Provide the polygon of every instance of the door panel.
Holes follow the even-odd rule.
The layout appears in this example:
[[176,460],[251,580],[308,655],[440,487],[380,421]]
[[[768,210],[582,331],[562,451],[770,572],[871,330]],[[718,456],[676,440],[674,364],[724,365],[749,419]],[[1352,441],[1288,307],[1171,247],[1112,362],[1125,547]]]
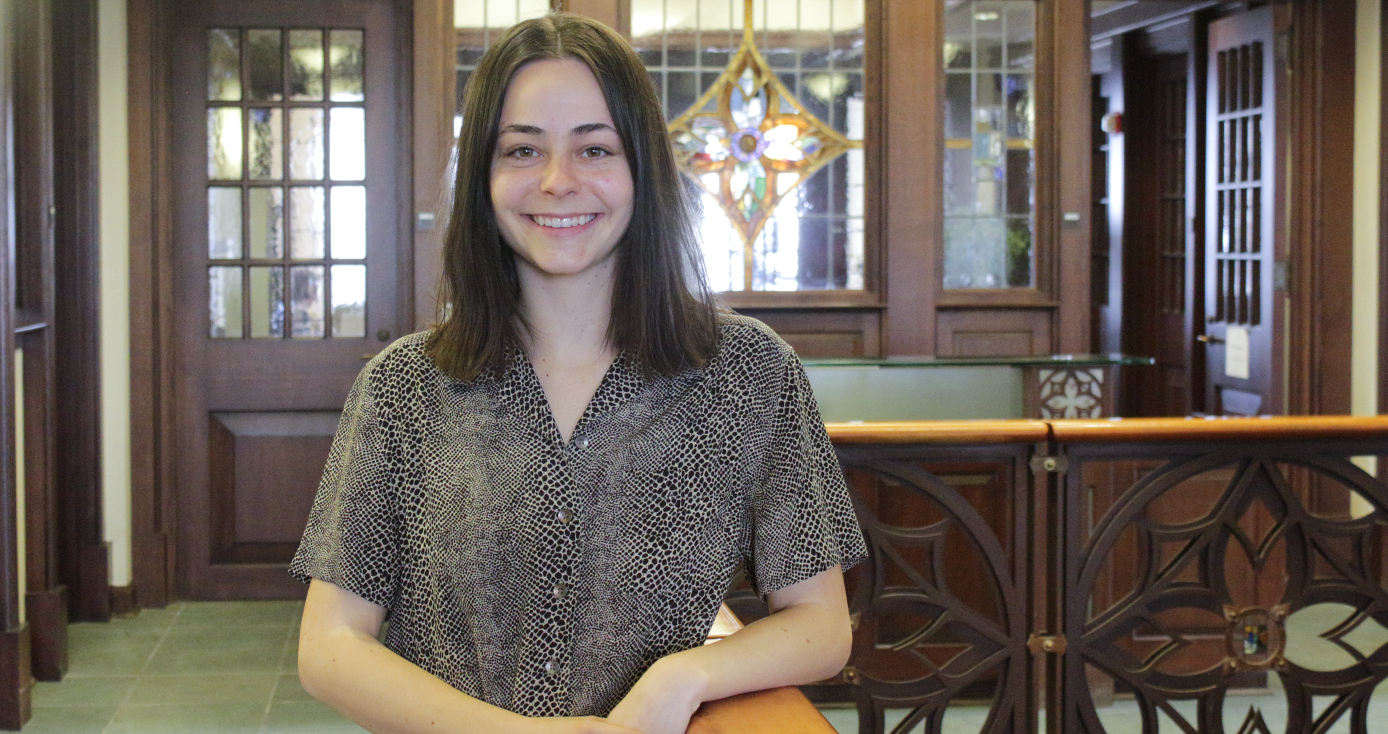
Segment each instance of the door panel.
[[331,445],[340,411],[294,412],[272,411],[268,412],[213,412],[209,418],[209,486],[212,514],[213,545],[211,562],[216,563],[280,563],[295,550]]
[[1207,407],[1212,413],[1252,415],[1280,410],[1271,404],[1273,377],[1273,329],[1274,213],[1277,194],[1275,175],[1276,105],[1272,13],[1269,6],[1210,23],[1207,99],[1205,333],[1201,338],[1207,348]]
[[174,251],[178,512],[180,592],[191,598],[269,598],[301,595],[304,589],[284,572],[303,527],[347,390],[368,357],[401,332],[411,313],[396,294],[410,292],[407,268],[400,268],[400,184],[409,180],[401,131],[409,129],[399,98],[403,89],[395,3],[383,0],[210,2],[191,4],[175,29],[173,165],[182,195],[174,206]]

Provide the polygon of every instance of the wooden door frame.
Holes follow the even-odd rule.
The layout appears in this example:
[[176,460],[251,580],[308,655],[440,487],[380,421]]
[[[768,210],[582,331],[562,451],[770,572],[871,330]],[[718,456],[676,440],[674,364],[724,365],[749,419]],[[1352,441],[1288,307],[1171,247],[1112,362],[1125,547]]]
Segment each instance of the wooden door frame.
[[[173,174],[169,153],[171,142],[171,14],[179,11],[177,0],[128,0],[130,205],[132,558],[135,595],[139,606],[161,607],[178,598],[180,578],[177,548],[177,487],[173,449],[175,442],[174,374],[175,370],[173,274]],[[400,121],[414,141],[409,145],[412,191],[401,192],[399,208],[431,213],[443,199],[454,104],[452,98],[452,3],[447,0],[393,0],[396,16],[412,19],[396,38],[400,50],[412,49],[413,63],[397,66],[403,84],[400,96],[412,98]],[[413,313],[416,329],[432,324],[441,232],[426,225],[427,218],[420,217],[412,245],[400,253],[399,278],[415,281],[397,293],[405,313]]]
[[[29,717],[31,682],[28,666],[29,660],[28,630],[20,622],[19,606],[16,489],[14,466],[15,448],[13,430],[13,290],[11,277],[16,217],[16,205],[13,151],[14,132],[11,114],[0,114],[0,212],[3,216],[0,226],[0,302],[0,726],[17,730]],[[15,93],[11,77],[15,59],[17,9],[14,0],[0,0],[0,109],[7,112],[13,108]]]
[[[1377,343],[1377,362],[1378,380],[1377,409],[1380,414],[1388,414],[1388,186],[1381,184],[1388,173],[1388,44],[1384,44],[1384,39],[1388,39],[1388,0],[1380,0],[1380,152],[1379,231],[1379,283],[1378,300],[1379,304]],[[1379,476],[1383,476],[1388,469],[1388,463],[1380,463]],[[1388,462],[1387,457],[1379,462]]]
[[[1281,406],[1286,414],[1349,414],[1352,331],[1352,300],[1344,296],[1352,291],[1352,171],[1354,106],[1354,72],[1355,4],[1332,0],[1279,0],[1274,7],[1274,26],[1287,63],[1280,70],[1286,83],[1288,120],[1278,124],[1287,131],[1288,159],[1298,161],[1290,172],[1288,189],[1281,198],[1287,208],[1285,235],[1285,256],[1289,271],[1289,290],[1276,292],[1287,299],[1287,315],[1281,329],[1282,342],[1274,341],[1274,355],[1287,354],[1286,387]],[[1275,303],[1276,316],[1281,316],[1282,307]]]

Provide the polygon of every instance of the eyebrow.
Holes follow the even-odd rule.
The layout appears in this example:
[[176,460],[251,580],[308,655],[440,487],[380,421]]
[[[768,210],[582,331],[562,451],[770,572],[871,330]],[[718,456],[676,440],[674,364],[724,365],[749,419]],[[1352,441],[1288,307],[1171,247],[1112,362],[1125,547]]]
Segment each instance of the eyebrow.
[[[546,133],[540,128],[532,125],[516,124],[510,124],[501,128],[498,134],[515,133],[542,136]],[[599,122],[580,124],[571,130],[574,135],[583,135],[602,130],[613,130],[612,126]]]

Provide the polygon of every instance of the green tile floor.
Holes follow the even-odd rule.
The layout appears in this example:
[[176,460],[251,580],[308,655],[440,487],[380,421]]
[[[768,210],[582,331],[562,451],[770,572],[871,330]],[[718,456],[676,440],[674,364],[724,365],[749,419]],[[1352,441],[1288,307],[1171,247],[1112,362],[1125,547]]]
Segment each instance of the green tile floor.
[[38,682],[33,691],[33,717],[22,731],[37,734],[204,734],[344,734],[364,731],[306,694],[299,684],[296,669],[297,634],[301,602],[185,602],[162,609],[145,609],[135,617],[102,624],[70,624],[70,672],[61,682]]
[[[301,602],[183,602],[103,624],[70,624],[70,671],[61,683],[37,682],[33,692],[33,716],[23,732],[75,734],[353,734],[365,731],[306,694],[297,681],[296,652]],[[1345,651],[1318,636],[1354,611],[1347,606],[1326,604],[1299,612],[1288,621],[1288,658],[1313,669],[1336,670],[1354,663]],[[1274,732],[1282,731],[1287,702],[1275,682],[1266,690],[1232,693],[1225,706],[1226,730],[1235,731],[1250,706],[1262,710]],[[989,707],[961,702],[946,713],[944,731],[950,734],[981,731]],[[1140,716],[1133,701],[1121,699],[1098,713],[1110,734],[1140,731]],[[1367,655],[1388,643],[1388,629],[1367,623],[1346,638]],[[1388,684],[1386,680],[1375,693],[1369,718],[1371,733],[1388,734]],[[856,711],[837,707],[823,712],[841,734],[857,734]],[[893,709],[887,716],[888,730],[907,713]],[[1329,732],[1350,732],[1348,719],[1341,719]],[[1168,720],[1161,732],[1180,730]],[[1179,702],[1176,709],[1189,715],[1187,702]]]

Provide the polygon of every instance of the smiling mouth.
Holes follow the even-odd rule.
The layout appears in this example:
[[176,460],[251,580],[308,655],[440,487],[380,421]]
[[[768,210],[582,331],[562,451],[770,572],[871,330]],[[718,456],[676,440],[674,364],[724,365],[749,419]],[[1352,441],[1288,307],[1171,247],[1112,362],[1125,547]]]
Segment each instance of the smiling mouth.
[[584,225],[594,220],[599,215],[593,214],[588,214],[570,217],[554,217],[535,215],[529,215],[529,218],[540,226],[551,228],[570,228]]

